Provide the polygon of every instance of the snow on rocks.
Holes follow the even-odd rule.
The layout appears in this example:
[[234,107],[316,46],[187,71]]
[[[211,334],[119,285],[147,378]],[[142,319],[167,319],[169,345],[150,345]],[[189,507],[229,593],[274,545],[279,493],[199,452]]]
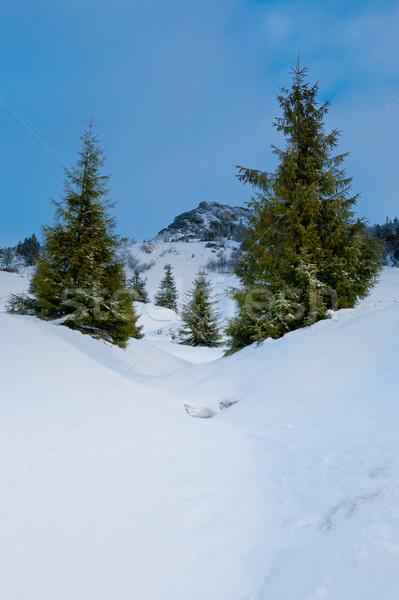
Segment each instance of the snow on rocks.
[[214,416],[215,412],[203,406],[199,407],[192,407],[184,403],[184,407],[187,414],[192,417],[201,418],[210,418]]

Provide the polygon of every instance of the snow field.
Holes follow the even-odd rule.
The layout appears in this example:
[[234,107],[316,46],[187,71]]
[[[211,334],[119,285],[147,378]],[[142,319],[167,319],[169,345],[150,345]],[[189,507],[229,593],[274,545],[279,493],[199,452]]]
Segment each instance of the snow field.
[[[51,323],[0,313],[1,356],[0,483],[0,597],[5,600],[205,600],[376,600],[397,600],[399,585],[399,440],[398,436],[399,270],[385,269],[376,290],[354,310],[340,310],[329,320],[223,358],[219,350],[189,348],[173,343],[165,332],[178,326],[177,316],[148,305],[142,316],[146,339],[132,341],[126,352]],[[0,303],[12,290],[22,291],[27,280],[0,272]],[[217,414],[211,419],[189,418],[183,404],[213,409]],[[164,270],[160,260],[151,277],[158,282]],[[218,403],[226,399],[238,402],[222,411]],[[192,279],[189,270],[181,279]]]

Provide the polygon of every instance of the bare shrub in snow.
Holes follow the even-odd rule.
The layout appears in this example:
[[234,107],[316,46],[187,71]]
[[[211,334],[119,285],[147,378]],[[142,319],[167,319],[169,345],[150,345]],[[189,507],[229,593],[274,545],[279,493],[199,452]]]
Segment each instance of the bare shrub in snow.
[[234,269],[239,257],[240,253],[238,248],[234,248],[231,252],[229,257],[225,251],[220,251],[216,258],[211,258],[205,266],[206,270],[213,272],[217,272],[223,274],[230,274],[234,273]]

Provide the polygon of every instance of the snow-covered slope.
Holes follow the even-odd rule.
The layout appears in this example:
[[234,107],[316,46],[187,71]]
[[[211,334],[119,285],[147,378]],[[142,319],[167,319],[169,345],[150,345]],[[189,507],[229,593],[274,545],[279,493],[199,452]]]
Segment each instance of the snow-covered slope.
[[[143,314],[147,338],[132,342],[125,352],[54,324],[0,312],[0,368],[1,372],[0,471],[0,597],[5,600],[248,600],[396,600],[399,587],[399,439],[398,435],[399,271],[387,268],[372,295],[355,309],[338,311],[332,319],[223,359],[218,352],[182,347],[157,334],[158,314]],[[0,298],[27,285],[23,278],[0,272]],[[217,415],[209,419],[190,418],[183,405],[211,408]],[[165,325],[173,325],[174,313],[163,314]],[[221,411],[220,403],[236,403]]]
[[[179,296],[179,306],[184,303],[186,293],[192,288],[193,280],[200,269],[205,269],[213,287],[213,299],[218,302],[217,311],[225,318],[232,316],[234,312],[234,305],[225,292],[230,288],[238,285],[238,279],[228,267],[228,261],[237,248],[237,243],[233,241],[209,242],[192,241],[188,242],[170,242],[155,238],[149,242],[142,244],[127,242],[121,251],[121,257],[125,261],[127,277],[131,277],[136,266],[141,270],[142,277],[147,280],[146,285],[150,298],[153,299],[156,293],[160,282],[165,274],[164,268],[166,264],[171,264]],[[164,319],[157,309],[155,312],[152,306],[140,307],[153,318],[161,321],[160,328],[163,320],[169,321],[169,315]],[[216,271],[209,268],[210,261],[223,265]],[[226,268],[222,267],[226,261]]]
[[[226,292],[230,288],[238,285],[238,281],[234,273],[234,266],[239,254],[238,242],[234,238],[239,235],[248,214],[248,209],[216,203],[201,202],[199,206],[191,211],[179,215],[170,225],[149,241],[138,243],[126,239],[119,251],[119,256],[125,263],[127,277],[130,278],[136,268],[146,280],[146,288],[152,301],[165,274],[164,268],[166,264],[171,264],[179,295],[179,310],[184,303],[187,293],[192,287],[193,281],[200,270],[205,270],[213,288],[213,298],[217,303],[217,311],[224,320],[234,315],[234,305]],[[151,321],[164,320],[157,309],[147,305],[140,307],[145,317],[149,316]],[[162,322],[157,329],[162,329]],[[170,324],[167,329],[173,328]]]

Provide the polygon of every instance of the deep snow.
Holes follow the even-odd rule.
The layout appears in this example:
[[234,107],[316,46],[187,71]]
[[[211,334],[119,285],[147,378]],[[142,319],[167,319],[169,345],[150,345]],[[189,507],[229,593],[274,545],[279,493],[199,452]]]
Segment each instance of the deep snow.
[[[5,600],[331,600],[397,600],[399,589],[399,440],[398,434],[399,270],[385,269],[378,287],[355,309],[338,311],[331,319],[223,359],[219,350],[189,348],[173,343],[165,332],[178,326],[176,314],[142,306],[146,339],[133,340],[126,352],[51,323],[0,312],[1,417],[0,422],[1,471],[0,476],[0,597]],[[22,291],[27,279],[0,272],[0,305],[11,291]],[[189,417],[183,404],[211,409],[217,414],[208,420]],[[219,410],[220,401],[237,401],[227,410]]]

